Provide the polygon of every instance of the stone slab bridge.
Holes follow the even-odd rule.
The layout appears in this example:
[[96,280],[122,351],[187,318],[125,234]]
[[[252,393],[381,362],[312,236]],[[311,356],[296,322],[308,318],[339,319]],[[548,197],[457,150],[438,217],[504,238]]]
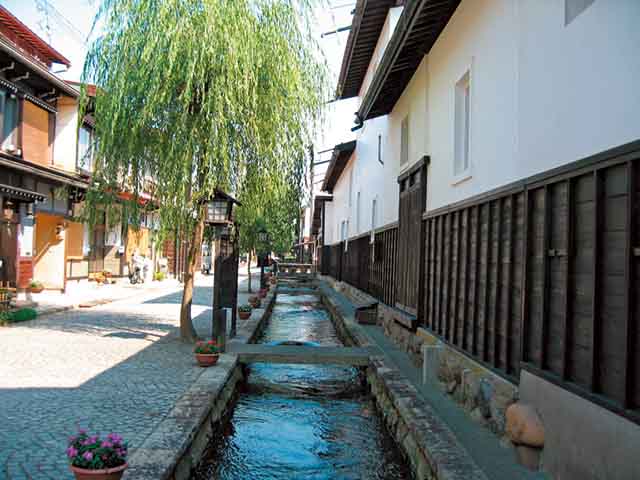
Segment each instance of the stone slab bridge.
[[290,364],[332,364],[358,366],[367,366],[371,357],[381,356],[381,351],[376,347],[326,347],[302,345],[276,345],[254,344],[243,344],[229,343],[226,353],[237,355],[240,363],[249,363],[256,362]]

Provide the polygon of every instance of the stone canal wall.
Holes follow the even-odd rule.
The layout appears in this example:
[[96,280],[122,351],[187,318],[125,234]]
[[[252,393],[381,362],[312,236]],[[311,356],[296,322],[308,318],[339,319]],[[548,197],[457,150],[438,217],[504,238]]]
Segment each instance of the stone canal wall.
[[[410,463],[418,480],[487,480],[485,474],[480,470],[449,428],[420,396],[413,386],[380,352],[380,356],[373,357],[365,371],[368,384],[387,427],[401,450]],[[350,346],[371,347],[373,344],[355,321],[353,305],[326,291],[321,289],[323,303],[331,314],[334,325],[345,345]]]
[[[191,476],[191,471],[199,462],[203,453],[218,425],[232,409],[238,384],[244,381],[243,368],[236,355],[222,354],[216,366],[204,369],[197,381],[183,394],[169,414],[158,427],[144,442],[142,446],[133,452],[123,480],[188,480]],[[254,310],[250,319],[245,321],[239,320],[237,335],[227,343],[253,343],[265,327],[275,302],[275,293],[271,293],[262,301],[266,308]],[[193,361],[186,357],[184,361]]]
[[472,359],[460,351],[443,342],[427,330],[412,324],[412,317],[396,309],[384,304],[362,291],[344,282],[338,282],[327,276],[318,277],[355,304],[378,303],[378,325],[382,326],[385,334],[399,347],[407,353],[416,366],[423,369],[425,381],[431,381],[466,410],[471,418],[507,442],[506,431],[506,409],[518,400],[518,386]]

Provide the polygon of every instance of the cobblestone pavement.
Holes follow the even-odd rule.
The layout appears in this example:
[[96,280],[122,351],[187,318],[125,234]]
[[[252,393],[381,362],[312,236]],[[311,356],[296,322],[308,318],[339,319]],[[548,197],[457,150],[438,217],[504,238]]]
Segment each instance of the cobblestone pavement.
[[[176,338],[181,292],[174,288],[165,292],[135,299],[129,299],[86,310],[75,310],[53,315],[0,330],[0,479],[72,479],[64,453],[67,437],[80,426],[102,433],[114,431],[123,435],[134,451],[170,411],[175,402],[203,371],[193,362],[192,347]],[[211,277],[198,277],[193,304],[194,322],[200,331],[210,323]]]

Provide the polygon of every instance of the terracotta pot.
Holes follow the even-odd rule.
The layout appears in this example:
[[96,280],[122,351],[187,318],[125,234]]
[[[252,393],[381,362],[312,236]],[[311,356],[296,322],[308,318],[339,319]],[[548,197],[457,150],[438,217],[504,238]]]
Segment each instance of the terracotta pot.
[[259,292],[259,297],[261,298],[265,298],[267,294],[267,289],[260,289]]
[[202,354],[196,353],[195,356],[198,363],[201,367],[208,367],[216,364],[219,358],[219,354]]
[[42,287],[30,287],[30,289],[31,293],[35,293],[36,294],[40,293],[45,289]]
[[72,465],[70,467],[74,474],[77,480],[119,480],[122,476],[125,470],[128,466],[127,462],[121,466],[108,469],[97,470],[93,470],[76,467]]
[[251,312],[243,311],[239,311],[238,313],[241,320],[246,320],[250,318],[251,314]]

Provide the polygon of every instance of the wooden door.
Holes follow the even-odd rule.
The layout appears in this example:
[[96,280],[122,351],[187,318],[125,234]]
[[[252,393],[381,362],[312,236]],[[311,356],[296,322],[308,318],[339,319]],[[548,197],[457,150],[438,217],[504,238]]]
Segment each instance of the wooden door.
[[92,230],[91,237],[91,245],[89,257],[89,274],[104,272],[104,265],[105,247],[104,245],[105,231],[103,226],[99,226]]
[[16,277],[17,240],[17,225],[14,223],[1,222],[0,225],[0,260],[2,261],[2,265],[0,268],[0,283],[5,284],[8,282],[10,286],[15,287]]
[[397,307],[413,315],[418,315],[418,299],[421,288],[423,265],[423,223],[422,216],[426,207],[426,172],[427,158],[425,157],[405,173],[398,178],[400,192],[397,261],[398,266],[396,288],[396,307]]

